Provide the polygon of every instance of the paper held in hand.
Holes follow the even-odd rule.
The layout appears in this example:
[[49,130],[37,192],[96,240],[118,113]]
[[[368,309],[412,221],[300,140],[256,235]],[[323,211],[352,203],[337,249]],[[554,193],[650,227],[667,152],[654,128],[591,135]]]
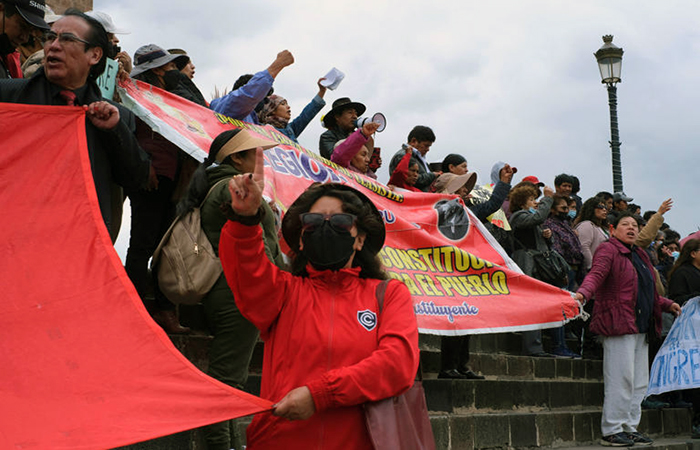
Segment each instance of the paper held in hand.
[[331,90],[335,90],[339,85],[344,78],[345,74],[336,68],[334,67],[324,76],[325,80],[321,81],[321,84]]

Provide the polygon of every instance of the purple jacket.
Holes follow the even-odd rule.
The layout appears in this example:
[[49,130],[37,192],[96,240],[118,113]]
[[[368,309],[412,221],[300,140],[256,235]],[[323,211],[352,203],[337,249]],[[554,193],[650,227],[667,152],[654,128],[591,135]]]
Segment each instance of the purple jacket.
[[[591,269],[578,290],[588,300],[595,294],[595,302],[590,327],[592,332],[605,336],[615,336],[638,333],[635,310],[636,306],[638,285],[637,278],[637,273],[631,261],[631,251],[615,237],[600,244],[594,255]],[[658,336],[661,331],[661,316],[662,310],[667,311],[674,302],[666,298],[659,296],[654,288],[654,295],[655,299],[653,311]],[[653,267],[647,254],[641,249],[634,246],[634,250],[639,255],[649,269],[653,274]]]

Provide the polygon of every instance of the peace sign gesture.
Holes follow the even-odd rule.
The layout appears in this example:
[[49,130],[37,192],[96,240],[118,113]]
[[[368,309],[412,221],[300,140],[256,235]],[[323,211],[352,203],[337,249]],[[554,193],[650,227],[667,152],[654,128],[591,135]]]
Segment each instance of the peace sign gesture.
[[255,151],[256,153],[256,162],[254,172],[235,176],[230,180],[228,186],[231,196],[231,206],[235,213],[242,216],[253,216],[257,214],[262,202],[262,196],[264,185],[264,166],[263,151],[261,147],[257,147]]

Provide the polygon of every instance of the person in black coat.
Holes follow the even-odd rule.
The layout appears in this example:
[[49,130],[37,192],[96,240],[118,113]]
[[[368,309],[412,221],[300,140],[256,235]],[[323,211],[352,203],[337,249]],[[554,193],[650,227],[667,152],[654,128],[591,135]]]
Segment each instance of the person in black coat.
[[150,166],[148,155],[139,147],[134,134],[135,120],[133,114],[121,106],[105,100],[95,80],[105,69],[106,49],[109,44],[106,31],[98,22],[76,10],[68,10],[63,17],[53,24],[52,30],[44,44],[46,59],[45,67],[39,69],[31,79],[0,80],[0,102],[42,105],[84,105],[88,107],[85,124],[90,163],[101,213],[107,228],[112,229],[112,205],[111,186],[113,182],[125,188],[137,188],[147,183]]
[[[153,163],[147,187],[125,190],[131,205],[131,233],[125,263],[126,271],[151,315],[167,332],[176,334],[187,333],[189,329],[180,325],[175,312],[175,306],[163,295],[148,268],[148,263],[163,236],[175,217],[175,206],[182,191],[188,183],[197,161],[180,151],[179,147],[151,129],[145,122],[139,119],[137,123],[137,138],[140,144],[151,157]],[[135,53],[131,77],[172,93],[202,106],[207,106],[203,97],[192,81],[178,69],[178,64],[189,61],[189,56],[180,54],[172,54],[157,45],[149,44],[140,47]]]
[[668,282],[668,297],[681,305],[693,298],[700,295],[700,240],[696,239],[690,239],[683,245],[677,261],[669,273]]

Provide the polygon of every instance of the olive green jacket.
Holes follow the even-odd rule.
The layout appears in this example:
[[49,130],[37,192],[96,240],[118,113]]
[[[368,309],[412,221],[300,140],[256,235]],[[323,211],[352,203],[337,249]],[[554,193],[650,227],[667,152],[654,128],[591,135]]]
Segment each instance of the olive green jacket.
[[[220,208],[220,204],[230,204],[231,198],[227,183],[221,183],[215,186],[220,180],[229,179],[241,173],[231,165],[223,164],[208,170],[209,188],[216,186],[201,207],[200,211],[202,226],[217,255],[219,250],[219,242],[221,230],[227,220]],[[263,230],[263,237],[267,255],[271,262],[281,268],[286,268],[278,240],[278,235],[272,210],[267,203],[263,202],[262,207],[264,211],[260,226]]]

